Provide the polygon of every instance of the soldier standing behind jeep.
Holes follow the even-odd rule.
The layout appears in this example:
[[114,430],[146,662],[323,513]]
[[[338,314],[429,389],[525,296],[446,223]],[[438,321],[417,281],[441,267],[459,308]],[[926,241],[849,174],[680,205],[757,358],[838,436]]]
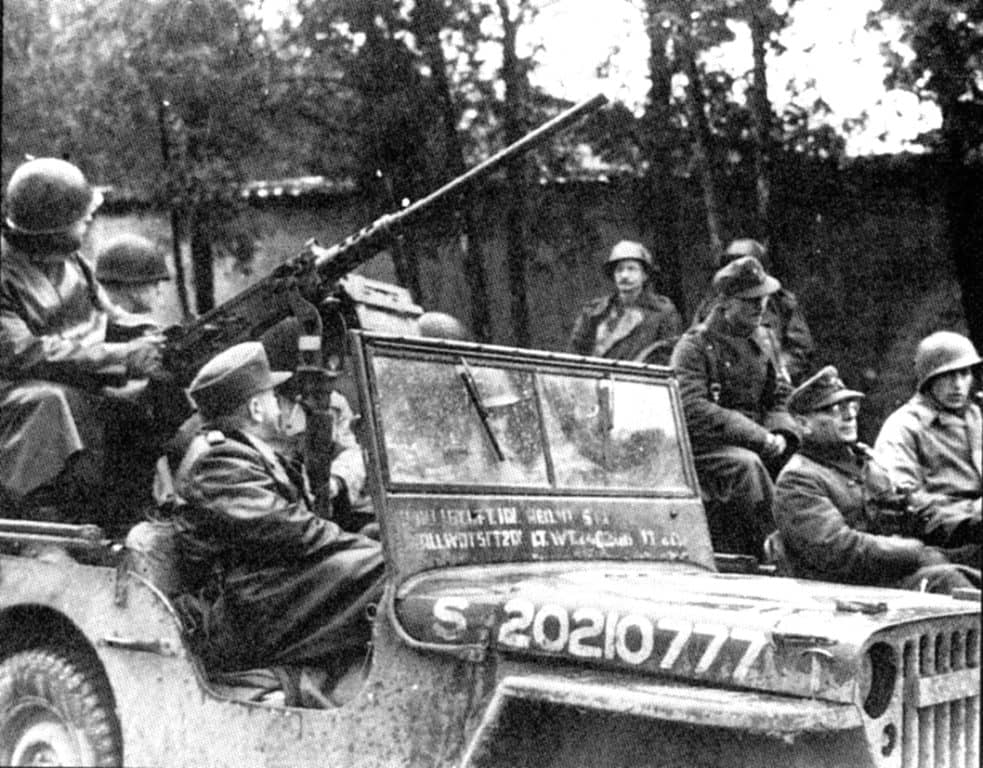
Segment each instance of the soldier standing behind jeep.
[[707,513],[712,542],[716,551],[761,557],[764,540],[774,528],[772,509],[774,489],[769,470],[776,472],[798,441],[795,423],[784,407],[788,391],[779,378],[772,348],[763,338],[760,323],[767,297],[780,287],[779,281],[766,273],[758,260],[748,255],[729,263],[715,274],[712,285],[719,299],[706,321],[688,330],[674,348],[671,364],[677,375],[688,430]]
[[651,283],[658,270],[650,253],[640,242],[622,241],[614,246],[604,266],[605,275],[613,281],[617,290],[612,294],[594,299],[585,305],[575,321],[568,346],[570,351],[577,354],[662,364],[666,364],[672,349],[682,330],[681,317],[671,300],[654,292]]

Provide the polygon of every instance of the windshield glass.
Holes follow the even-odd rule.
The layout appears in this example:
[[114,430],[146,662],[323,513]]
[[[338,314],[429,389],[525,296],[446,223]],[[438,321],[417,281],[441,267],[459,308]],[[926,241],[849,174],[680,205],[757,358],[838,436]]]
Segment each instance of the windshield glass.
[[679,434],[666,381],[597,371],[568,369],[537,371],[460,355],[420,359],[378,353],[373,356],[377,416],[389,485],[399,484],[507,488],[512,492],[629,493],[633,495],[693,495],[685,474]]

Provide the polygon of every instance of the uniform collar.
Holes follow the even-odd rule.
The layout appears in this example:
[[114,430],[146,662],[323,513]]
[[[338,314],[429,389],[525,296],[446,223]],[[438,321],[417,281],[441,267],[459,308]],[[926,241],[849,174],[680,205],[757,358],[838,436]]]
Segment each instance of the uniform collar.
[[864,454],[861,448],[849,444],[839,443],[831,445],[811,443],[807,439],[798,451],[806,457],[823,465],[835,468],[849,475],[859,475],[864,463]]

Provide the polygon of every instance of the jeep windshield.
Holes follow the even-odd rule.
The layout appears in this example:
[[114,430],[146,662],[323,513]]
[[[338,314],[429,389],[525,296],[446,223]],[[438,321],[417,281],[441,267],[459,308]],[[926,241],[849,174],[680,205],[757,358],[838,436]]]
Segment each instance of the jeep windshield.
[[440,341],[396,339],[360,335],[362,371],[370,398],[363,408],[371,429],[376,481],[385,507],[381,520],[392,540],[408,547],[396,557],[412,563],[410,571],[442,564],[572,559],[694,559],[681,523],[700,502],[674,380],[668,370],[635,364],[592,360],[566,355]]

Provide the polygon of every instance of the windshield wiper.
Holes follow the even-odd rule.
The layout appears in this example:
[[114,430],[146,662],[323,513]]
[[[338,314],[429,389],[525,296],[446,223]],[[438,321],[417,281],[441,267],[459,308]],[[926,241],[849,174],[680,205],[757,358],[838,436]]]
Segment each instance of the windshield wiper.
[[463,356],[456,368],[458,374],[464,384],[470,400],[478,415],[487,439],[498,461],[502,463],[505,459],[504,453],[488,421],[488,413],[482,404],[472,372]]

